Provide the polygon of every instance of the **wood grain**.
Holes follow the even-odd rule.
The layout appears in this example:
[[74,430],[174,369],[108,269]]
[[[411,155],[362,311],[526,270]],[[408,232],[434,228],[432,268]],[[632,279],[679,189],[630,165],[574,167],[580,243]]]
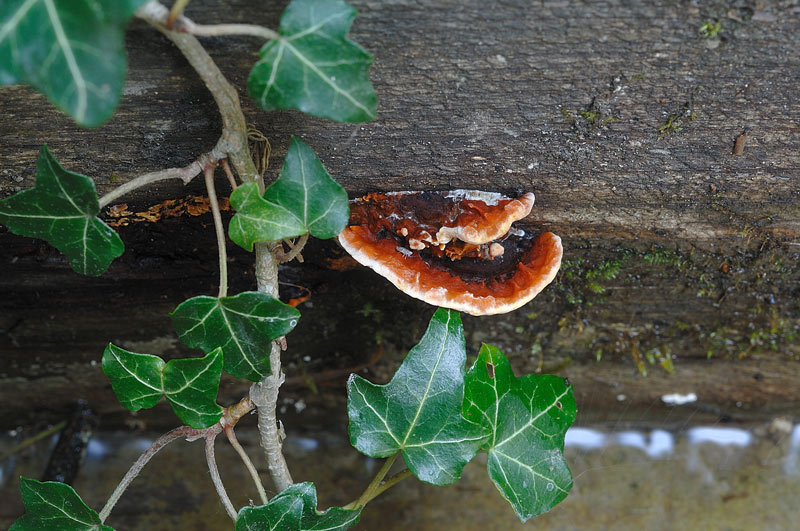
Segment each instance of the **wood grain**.
[[[274,155],[268,177],[277,175],[292,133],[303,138],[353,196],[372,191],[468,188],[513,193],[532,190],[538,199],[525,229],[552,232],[562,236],[566,260],[558,280],[529,305],[511,315],[466,321],[469,346],[475,352],[482,340],[496,343],[511,355],[517,372],[552,368],[572,379],[582,396],[581,411],[603,419],[620,393],[638,418],[659,416],[658,393],[672,389],[696,392],[711,412],[747,411],[746,418],[797,411],[800,310],[800,103],[800,8],[796,2],[751,2],[561,1],[354,1],[360,13],[350,35],[376,57],[371,77],[379,96],[379,119],[368,124],[337,124],[291,111],[267,113],[257,110],[243,91],[260,43],[246,37],[206,39],[204,44],[242,94],[247,118],[271,140]],[[119,228],[128,251],[100,280],[77,277],[54,251],[41,243],[0,232],[0,349],[6,362],[0,370],[0,425],[11,426],[39,413],[66,411],[74,398],[87,397],[108,414],[118,412],[98,363],[105,343],[115,341],[184,356],[165,314],[190,295],[215,293],[216,263],[211,216],[187,216]],[[221,128],[212,99],[168,40],[137,20],[126,33],[130,67],[123,101],[116,115],[100,129],[81,130],[28,87],[0,87],[0,197],[33,185],[36,154],[44,142],[66,168],[92,176],[101,194],[141,173],[186,164],[214,144]],[[312,289],[299,329],[289,337],[289,376],[354,366],[370,357],[379,328],[385,353],[373,372],[385,376],[420,335],[433,309],[401,297],[384,280],[367,271],[330,269],[342,252],[332,244],[315,243],[306,253],[307,262],[282,269],[285,280]],[[198,22],[237,21],[276,27],[284,3],[195,0],[186,13]],[[134,212],[169,199],[204,194],[200,182],[163,183],[124,199]],[[247,253],[232,252],[233,290],[254,287]],[[709,19],[723,22],[717,38],[703,38],[697,30]],[[731,146],[746,129],[747,148],[734,157]],[[231,383],[222,390],[233,401],[242,386]],[[676,371],[672,376],[660,366],[668,357]]]

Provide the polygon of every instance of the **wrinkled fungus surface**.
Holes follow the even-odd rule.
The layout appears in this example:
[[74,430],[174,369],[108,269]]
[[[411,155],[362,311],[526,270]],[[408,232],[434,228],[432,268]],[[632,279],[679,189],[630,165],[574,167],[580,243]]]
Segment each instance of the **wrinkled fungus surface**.
[[340,243],[358,262],[373,269],[406,293],[431,304],[479,315],[504,313],[516,309],[531,300],[555,277],[560,265],[562,254],[560,238],[552,233],[544,233],[536,238],[512,227],[513,223],[529,214],[534,202],[534,194],[528,193],[516,199],[489,192],[457,190],[449,192],[410,192],[374,193],[351,201],[351,215],[349,225],[339,236]]

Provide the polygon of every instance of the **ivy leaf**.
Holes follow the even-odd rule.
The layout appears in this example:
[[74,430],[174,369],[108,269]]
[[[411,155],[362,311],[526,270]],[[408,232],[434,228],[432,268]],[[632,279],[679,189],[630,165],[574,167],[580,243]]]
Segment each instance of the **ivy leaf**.
[[159,356],[129,352],[110,343],[105,349],[102,359],[102,369],[111,381],[116,397],[123,407],[133,412],[154,407],[164,394],[162,376],[166,364]]
[[195,428],[207,427],[219,421],[223,410],[216,402],[223,363],[221,350],[217,349],[202,358],[175,359],[166,363],[158,356],[130,352],[109,343],[104,353],[102,360],[102,369],[111,381],[113,389],[120,403],[131,412],[153,407],[164,395],[177,416],[186,424]]
[[78,124],[89,127],[99,125],[109,118],[118,104],[126,76],[126,57],[124,45],[124,28],[128,20],[146,0],[4,0],[0,4],[0,84],[28,83],[46,95],[50,101],[73,117]]
[[235,531],[288,531],[299,530],[303,507],[303,500],[297,497],[283,497],[275,496],[267,505],[256,507],[243,507],[238,514],[235,526]]
[[463,466],[472,459],[487,436],[486,429],[462,418],[461,407],[464,394],[464,376],[466,357],[463,330],[459,312],[439,308],[435,313],[423,338],[408,354],[392,380],[387,385],[375,385],[356,375],[351,375],[348,381],[348,402],[349,428],[351,444],[361,452],[372,457],[388,457],[401,450],[406,464],[413,474],[423,481],[437,485],[454,483],[460,476]]
[[244,292],[232,297],[217,298],[206,296],[200,296],[189,299],[180,304],[171,314],[173,325],[183,343],[190,347],[209,351],[219,347],[223,351],[225,371],[236,377],[259,382],[270,370],[269,355],[272,341],[287,334],[296,326],[300,313],[294,308],[265,293],[255,292]]
[[566,379],[550,375],[528,375],[519,379],[515,377],[507,359],[495,346],[483,345],[475,363],[466,375],[465,399],[463,405],[464,416],[490,429],[491,435],[482,448],[488,452],[488,473],[501,494],[510,502],[519,518],[524,522],[549,510],[565,498],[572,486],[572,477],[563,455],[565,433],[576,417],[577,411],[572,389]]
[[332,238],[340,233],[346,226],[349,216],[349,205],[346,191],[332,179],[315,153],[304,142],[293,136],[280,176],[266,191],[262,199],[254,182],[241,185],[231,196],[231,203],[237,213],[231,220],[229,234],[233,242],[250,251],[256,241],[275,241],[300,235],[309,232],[312,236],[322,239]]
[[356,14],[356,10],[342,0],[292,0],[282,15],[279,28],[280,38],[265,44],[259,52],[261,58],[252,68],[248,82],[248,91],[259,106],[266,110],[293,108],[312,115],[342,122],[361,122],[374,119],[376,115],[377,98],[368,78],[368,70],[373,58],[357,44],[347,39],[346,35]]
[[317,495],[315,486],[311,481],[292,485],[280,493],[266,505],[255,507],[244,507],[239,512],[236,524],[236,531],[250,531],[271,530],[275,529],[297,531],[343,531],[352,527],[357,523],[360,517],[360,510],[348,510],[337,507],[332,507],[323,512],[317,512]]
[[256,241],[275,241],[300,235],[307,232],[300,220],[289,211],[284,208],[264,200],[260,195],[258,184],[254,182],[248,182],[236,189],[230,197],[230,204],[237,212],[231,220],[229,227],[229,236],[233,242],[251,252]]
[[58,482],[41,482],[30,478],[20,477],[20,489],[26,513],[14,522],[8,531],[39,531],[45,529],[71,531],[95,530],[108,531],[114,531],[110,526],[102,525],[99,515],[85,504],[71,486]]
[[46,240],[65,255],[74,271],[85,275],[98,276],[107,269],[111,261],[122,254],[124,246],[118,235],[98,217],[100,209],[93,181],[86,176],[65,170],[54,158],[45,145],[41,149],[38,157],[36,183],[34,187],[0,201],[0,222],[15,234]]

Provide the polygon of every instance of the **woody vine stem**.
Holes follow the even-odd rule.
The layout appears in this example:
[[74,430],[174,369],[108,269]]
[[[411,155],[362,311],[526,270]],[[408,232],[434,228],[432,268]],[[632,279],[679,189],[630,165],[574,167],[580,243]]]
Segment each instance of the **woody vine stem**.
[[[246,120],[242,111],[236,90],[227,80],[207,52],[193,35],[167,29],[169,10],[158,2],[149,2],[136,14],[158,29],[177,46],[203,81],[215,100],[222,119],[222,135],[213,150],[202,156],[194,163],[182,169],[173,169],[138,177],[136,186],[142,186],[163,178],[175,177],[187,182],[202,171],[206,173],[207,183],[214,164],[227,159],[242,181],[256,181],[263,191],[263,182],[252,159],[248,145]],[[260,439],[265,452],[270,473],[278,492],[293,484],[291,476],[282,453],[282,431],[278,427],[275,410],[279,388],[284,379],[280,363],[280,343],[272,343],[270,353],[271,373],[250,388],[250,397],[257,408]],[[258,290],[278,298],[278,268],[280,249],[277,243],[260,243],[255,246],[256,275]],[[224,286],[227,282],[225,271],[221,271],[220,294],[224,295]],[[191,28],[191,22],[180,16],[178,20],[182,29]],[[224,234],[220,246],[221,256],[224,243]]]
[[[262,193],[264,189],[263,179],[254,164],[248,144],[248,129],[236,90],[228,81],[194,35],[249,34],[269,39],[277,35],[269,29],[247,25],[200,26],[178,13],[172,13],[158,1],[151,1],[137,12],[137,16],[151,24],[174,43],[203,81],[215,100],[222,120],[222,134],[214,147],[183,168],[172,168],[141,175],[100,198],[101,207],[107,206],[126,193],[161,180],[179,179],[186,185],[203,172],[211,206],[219,248],[220,266],[219,298],[227,295],[227,275],[225,237],[214,185],[214,172],[217,165],[221,165],[232,188],[236,189],[238,185],[231,166],[242,182],[257,182]],[[214,442],[218,434],[224,432],[251,475],[262,503],[267,504],[267,496],[256,469],[236,438],[232,428],[242,416],[255,408],[258,416],[258,428],[270,475],[278,492],[283,491],[294,483],[282,452],[283,430],[276,417],[278,391],[285,378],[281,368],[280,354],[286,347],[285,337],[270,344],[270,374],[250,387],[249,396],[227,409],[218,423],[202,430],[182,426],[160,437],[135,463],[120,483],[100,513],[101,522],[105,520],[124,491],[150,459],[166,444],[183,437],[190,441],[204,438],[210,476],[228,515],[236,522],[236,511],[227,495],[216,467],[214,455]],[[302,262],[301,250],[309,237],[306,233],[294,243],[286,240],[290,250],[285,252],[281,242],[263,242],[255,244],[255,273],[258,290],[278,299],[278,265],[296,258]],[[376,476],[361,496],[346,507],[359,509],[382,492],[410,475],[408,468],[383,481],[398,454],[386,460]]]

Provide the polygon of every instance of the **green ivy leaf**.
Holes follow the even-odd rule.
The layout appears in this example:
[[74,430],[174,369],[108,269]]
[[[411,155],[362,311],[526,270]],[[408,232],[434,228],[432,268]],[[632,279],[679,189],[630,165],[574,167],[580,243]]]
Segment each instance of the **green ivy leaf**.
[[317,512],[317,495],[315,486],[311,481],[292,485],[280,493],[266,505],[255,507],[244,507],[239,512],[236,524],[236,531],[286,530],[297,531],[343,531],[352,527],[357,523],[360,517],[360,510],[348,510],[337,507],[332,507],[323,512]]
[[249,182],[242,185],[234,191],[230,198],[231,205],[237,212],[231,220],[229,227],[229,236],[233,242],[251,252],[256,241],[275,241],[300,235],[307,231],[298,218],[284,208],[264,200],[260,195],[258,183]]
[[106,270],[111,261],[122,254],[124,246],[118,235],[98,217],[100,209],[93,181],[86,176],[65,170],[54,158],[45,145],[41,149],[38,157],[36,183],[34,187],[0,201],[0,222],[15,234],[46,240],[64,254],[75,272],[97,277]]
[[461,406],[464,395],[464,376],[466,357],[463,330],[459,312],[439,308],[435,313],[423,338],[408,354],[392,380],[387,385],[375,385],[353,374],[348,381],[348,407],[350,440],[355,448],[370,457],[388,457],[401,450],[406,464],[413,474],[423,481],[437,485],[454,483],[460,476],[463,466],[472,459],[487,436],[486,429],[462,418]]
[[222,408],[216,401],[223,365],[223,357],[221,349],[216,349],[202,358],[190,358],[169,360],[163,372],[163,388],[165,397],[175,413],[185,424],[195,428],[207,427],[217,422],[222,414]]
[[102,359],[102,369],[111,381],[116,397],[123,407],[133,412],[154,407],[164,395],[162,377],[166,363],[159,356],[129,352],[110,343],[105,349]]
[[207,427],[219,421],[223,410],[216,402],[223,363],[221,349],[217,348],[202,358],[175,359],[165,363],[161,358],[151,355],[130,352],[109,343],[104,353],[102,360],[102,369],[111,381],[113,389],[120,403],[131,412],[153,407],[164,395],[177,416],[186,424],[195,428]]
[[244,292],[232,297],[217,298],[206,296],[200,296],[189,299],[180,304],[171,314],[173,325],[183,343],[190,347],[209,351],[219,347],[223,351],[225,371],[236,377],[259,382],[270,370],[269,356],[272,341],[287,334],[296,326],[300,313],[294,308],[265,293],[255,292]]
[[124,45],[124,28],[128,20],[146,0],[3,0],[0,4],[0,84],[28,83],[46,95],[50,101],[73,117],[78,124],[91,127],[99,125],[109,118],[118,104],[126,76],[126,57]]
[[550,375],[528,375],[518,379],[514,375],[508,360],[495,346],[483,345],[476,361],[467,374],[463,408],[464,416],[490,429],[491,435],[482,448],[488,452],[488,473],[497,488],[513,507],[522,522],[549,510],[565,498],[572,486],[571,474],[563,455],[565,433],[576,417],[577,411],[572,389],[565,379]]
[[235,526],[235,531],[292,531],[300,529],[300,523],[302,515],[303,503],[302,499],[295,497],[282,497],[276,496],[266,505],[258,507],[243,507],[238,514]]
[[304,142],[293,136],[280,176],[266,191],[262,199],[255,183],[247,183],[239,187],[231,196],[231,204],[238,213],[232,218],[229,228],[229,234],[233,242],[251,251],[256,241],[275,241],[300,235],[309,232],[312,236],[322,239],[336,237],[345,227],[349,218],[349,205],[346,191],[332,179],[317,156]]
[[376,115],[377,98],[368,78],[368,70],[373,58],[358,45],[345,38],[357,11],[342,0],[292,0],[281,16],[278,39],[267,43],[260,50],[260,58],[251,71],[248,82],[248,91],[259,106],[266,110],[293,108],[312,115],[342,122],[361,122],[374,119]]
[[58,482],[41,482],[34,479],[20,477],[20,489],[26,513],[14,522],[8,531],[37,531],[46,530],[79,531],[113,531],[113,527],[102,525],[98,513],[87,506],[70,485]]

